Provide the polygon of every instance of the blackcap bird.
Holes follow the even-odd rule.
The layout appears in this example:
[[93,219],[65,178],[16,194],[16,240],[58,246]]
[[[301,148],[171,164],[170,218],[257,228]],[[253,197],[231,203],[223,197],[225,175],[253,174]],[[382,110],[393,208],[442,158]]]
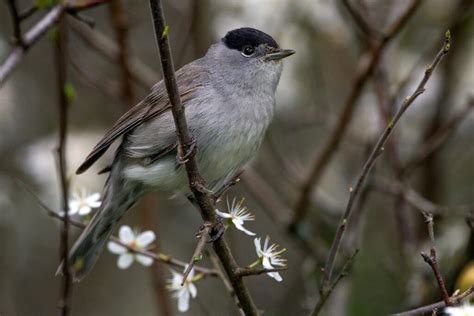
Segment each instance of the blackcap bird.
[[[275,93],[282,70],[282,59],[294,54],[294,50],[282,49],[272,37],[261,31],[251,28],[240,28],[228,32],[222,40],[210,47],[205,56],[184,66],[176,72],[178,86],[188,122],[189,129],[195,140],[197,162],[208,189],[214,192],[230,181],[257,152],[273,116],[275,103]],[[90,271],[117,222],[143,195],[151,191],[173,191],[191,195],[184,166],[177,162],[177,136],[164,83],[160,81],[152,89],[148,96],[122,116],[93,149],[76,173],[81,174],[100,158],[112,143],[122,136],[122,141],[116,152],[104,190],[103,203],[71,249],[68,260],[74,280],[79,281]]]

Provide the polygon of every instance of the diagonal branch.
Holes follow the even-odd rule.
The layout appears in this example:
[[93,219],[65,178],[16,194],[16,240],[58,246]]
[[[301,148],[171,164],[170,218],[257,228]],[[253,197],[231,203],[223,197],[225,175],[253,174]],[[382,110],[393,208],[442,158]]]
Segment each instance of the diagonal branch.
[[[194,141],[188,130],[184,109],[180,99],[174,69],[173,61],[168,40],[169,26],[166,25],[163,12],[162,5],[160,0],[150,0],[150,7],[154,24],[156,38],[160,54],[160,59],[163,71],[164,79],[170,102],[179,142],[179,152],[183,153],[186,158],[185,166],[189,182],[189,186],[200,209],[201,215],[203,220],[211,224],[212,230],[220,226],[216,216],[213,200],[205,188],[205,182],[199,172],[197,163],[192,151]],[[214,250],[219,258],[230,281],[242,308],[247,315],[258,315],[259,313],[251,297],[248,289],[240,276],[236,274],[236,270],[239,268],[224,238],[217,238],[213,243]]]
[[39,21],[27,32],[22,36],[22,45],[15,45],[7,57],[0,66],[0,88],[22,59],[29,48],[35,44],[38,40],[42,38],[51,27],[57,24],[61,16],[65,13],[72,13],[76,12],[99,5],[108,1],[109,0],[91,0],[87,1],[81,1],[74,5],[63,4],[59,4],[55,6]]
[[289,226],[289,231],[295,231],[299,223],[305,216],[309,206],[311,193],[319,181],[326,167],[339,146],[351,121],[356,102],[361,94],[365,84],[373,74],[380,57],[390,41],[396,36],[421,3],[421,0],[413,0],[404,12],[391,26],[384,36],[374,44],[370,51],[364,54],[360,59],[361,61],[358,66],[358,71],[350,92],[344,103],[343,109],[340,114],[336,126],[325,143],[322,150],[315,160],[302,186],[300,194],[297,200],[292,221]]
[[434,70],[448,52],[450,48],[450,32],[446,31],[445,38],[442,48],[437,54],[432,63],[425,71],[425,73],[414,92],[406,98],[381,135],[363,167],[361,173],[356,182],[355,186],[350,188],[350,193],[347,205],[338,227],[325,264],[320,290],[322,298],[329,289],[336,258],[346,229],[356,201],[365,183],[365,181],[376,161],[383,151],[386,143],[400,119],[405,112],[420,94],[424,93],[426,84],[430,78]]

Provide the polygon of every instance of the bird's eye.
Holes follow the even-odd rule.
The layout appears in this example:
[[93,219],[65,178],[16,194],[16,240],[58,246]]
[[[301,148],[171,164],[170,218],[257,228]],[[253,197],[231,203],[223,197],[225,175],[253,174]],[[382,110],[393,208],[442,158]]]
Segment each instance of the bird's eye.
[[253,47],[249,45],[245,46],[244,46],[242,50],[242,55],[246,57],[249,57],[253,55],[255,51],[254,47]]

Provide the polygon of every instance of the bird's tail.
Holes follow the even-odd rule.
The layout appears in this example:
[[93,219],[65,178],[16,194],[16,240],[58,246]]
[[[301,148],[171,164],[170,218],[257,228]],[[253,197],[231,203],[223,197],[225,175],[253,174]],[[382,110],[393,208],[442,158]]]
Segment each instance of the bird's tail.
[[[68,258],[68,263],[71,274],[74,281],[81,281],[93,267],[116,224],[122,217],[136,202],[140,196],[140,191],[138,186],[126,182],[112,170],[105,187],[105,191],[102,203],[99,209],[77,240],[71,249]],[[62,264],[57,270],[60,274],[62,270]]]

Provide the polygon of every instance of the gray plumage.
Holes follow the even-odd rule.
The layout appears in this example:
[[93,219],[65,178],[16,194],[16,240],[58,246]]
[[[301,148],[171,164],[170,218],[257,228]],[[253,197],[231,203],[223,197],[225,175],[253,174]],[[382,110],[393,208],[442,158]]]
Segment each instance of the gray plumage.
[[[196,60],[178,70],[176,76],[190,131],[196,140],[197,151],[196,156],[200,172],[211,191],[215,191],[230,180],[255,154],[259,148],[273,116],[275,101],[275,92],[282,70],[281,59],[295,52],[280,49],[274,40],[265,33],[249,28],[243,28],[229,32],[219,43],[211,46],[204,57]],[[122,116],[112,128],[97,145],[79,168],[78,173],[84,172],[103,154],[114,141],[123,135],[123,140],[116,153],[105,187],[104,199],[100,208],[72,248],[68,259],[75,280],[80,280],[89,272],[117,222],[146,192],[159,190],[184,193],[190,195],[185,169],[176,162],[177,140],[174,123],[164,83],[160,81],[152,89],[151,93],[141,102]]]

